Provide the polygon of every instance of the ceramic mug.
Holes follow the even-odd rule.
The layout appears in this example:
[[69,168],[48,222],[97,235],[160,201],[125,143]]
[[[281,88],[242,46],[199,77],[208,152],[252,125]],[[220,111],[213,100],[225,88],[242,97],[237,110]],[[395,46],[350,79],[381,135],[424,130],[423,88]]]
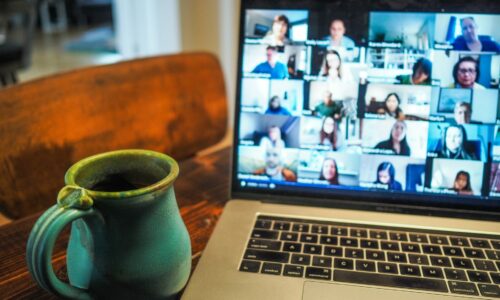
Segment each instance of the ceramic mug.
[[[114,299],[126,299],[130,298],[153,299],[174,297],[184,287],[190,274],[191,262],[191,248],[189,235],[180,215],[173,189],[173,184],[178,175],[179,168],[175,160],[164,154],[145,150],[121,150],[101,154],[86,158],[75,164],[68,170],[65,176],[66,185],[59,193],[56,204],[45,212],[37,221],[32,230],[28,240],[26,257],[29,270],[35,280],[45,289],[61,297],[81,299],[105,298]],[[67,268],[70,285],[62,281],[54,274],[51,259],[52,251],[57,237],[63,228],[71,222],[71,233],[67,251]]]

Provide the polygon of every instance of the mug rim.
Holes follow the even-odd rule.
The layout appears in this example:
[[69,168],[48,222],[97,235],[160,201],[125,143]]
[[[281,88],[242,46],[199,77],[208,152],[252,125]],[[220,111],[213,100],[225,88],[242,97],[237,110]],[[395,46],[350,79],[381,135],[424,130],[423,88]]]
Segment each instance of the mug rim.
[[[165,154],[156,151],[140,149],[125,149],[121,150],[118,150],[101,153],[87,157],[73,164],[67,171],[64,178],[66,185],[73,185],[81,188],[87,191],[91,197],[95,199],[100,198],[126,198],[135,197],[147,194],[170,187],[178,176],[179,172],[179,167],[177,162],[171,157]],[[96,191],[83,187],[76,183],[75,179],[80,169],[94,162],[107,157],[118,155],[139,155],[137,154],[156,158],[163,161],[170,165],[170,170],[167,176],[156,182],[155,183],[142,188],[131,190],[107,192],[103,191]]]

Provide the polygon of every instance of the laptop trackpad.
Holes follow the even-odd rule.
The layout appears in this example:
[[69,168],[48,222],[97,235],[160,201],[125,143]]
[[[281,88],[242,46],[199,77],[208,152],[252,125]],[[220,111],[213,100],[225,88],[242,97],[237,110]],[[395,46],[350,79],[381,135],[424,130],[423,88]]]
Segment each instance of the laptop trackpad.
[[447,300],[460,299],[465,299],[462,297],[455,297],[454,295],[446,294],[433,294],[416,291],[404,291],[373,287],[368,287],[334,283],[309,282],[305,282],[303,292],[302,300],[326,300],[349,299],[356,300],[375,299],[394,300],[398,299],[413,300],[420,300],[424,298],[427,300],[442,300],[444,295]]

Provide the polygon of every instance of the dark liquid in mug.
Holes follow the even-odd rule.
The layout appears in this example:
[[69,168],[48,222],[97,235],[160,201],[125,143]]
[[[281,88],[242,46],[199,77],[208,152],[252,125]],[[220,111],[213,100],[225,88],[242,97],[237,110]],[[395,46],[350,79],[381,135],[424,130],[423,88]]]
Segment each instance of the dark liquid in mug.
[[93,185],[90,189],[95,191],[110,192],[117,192],[134,190],[146,187],[155,183],[155,181],[141,180],[142,181],[136,180],[132,181],[129,177],[123,174],[111,174],[108,175],[97,183]]

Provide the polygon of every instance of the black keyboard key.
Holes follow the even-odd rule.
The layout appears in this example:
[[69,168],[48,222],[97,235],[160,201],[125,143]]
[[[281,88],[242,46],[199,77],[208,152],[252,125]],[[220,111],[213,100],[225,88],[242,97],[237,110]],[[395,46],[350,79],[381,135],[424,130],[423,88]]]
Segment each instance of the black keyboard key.
[[332,264],[332,258],[328,257],[318,256],[313,256],[312,266],[331,268]]
[[442,252],[440,246],[432,245],[422,245],[422,250],[424,254],[442,255]]
[[332,235],[341,236],[347,236],[348,231],[347,228],[343,227],[331,227],[331,231],[330,231]]
[[358,247],[358,239],[354,238],[340,238],[340,244],[341,246],[354,247]]
[[485,258],[485,256],[483,250],[479,249],[468,248],[464,248],[465,255],[470,258]]
[[269,220],[257,220],[254,226],[255,228],[266,229],[270,229],[271,227],[271,221]]
[[259,272],[261,264],[261,262],[257,261],[243,260],[241,264],[239,269],[240,271],[256,273]]
[[351,258],[362,259],[364,258],[364,254],[362,249],[345,248],[345,257]]
[[408,243],[401,243],[401,247],[403,252],[421,253],[420,249],[420,246],[418,244]]
[[339,270],[334,270],[334,277],[335,281],[340,282],[381,286],[398,288],[422,290],[447,293],[448,291],[444,280],[402,276],[371,273],[358,272]]
[[424,277],[433,278],[444,278],[443,271],[439,268],[423,266],[422,269],[422,273]]
[[290,252],[301,252],[302,248],[302,245],[300,243],[286,242],[283,246],[283,251]]
[[263,261],[276,262],[287,263],[289,259],[289,253],[280,252],[268,251],[261,250],[247,249],[245,252],[244,258],[247,259],[259,260]]
[[274,230],[288,231],[289,229],[290,231],[291,225],[289,222],[286,222],[276,221],[273,227]]
[[283,242],[277,241],[268,240],[254,239],[250,239],[248,246],[248,248],[258,249],[269,250],[274,250],[279,251],[281,248],[281,243]]
[[385,254],[383,251],[367,250],[366,251],[366,259],[375,260],[385,261]]
[[430,236],[430,242],[431,244],[444,245],[449,245],[449,244],[448,240],[446,236]]
[[406,233],[402,232],[390,232],[389,235],[391,240],[396,241],[408,241],[408,237]]
[[418,266],[402,264],[399,265],[401,275],[417,276],[421,276],[420,270]]
[[450,280],[456,280],[467,281],[467,277],[465,271],[457,269],[452,269],[446,268],[444,269],[446,277],[446,278]]
[[308,244],[304,244],[303,251],[304,253],[311,254],[321,254],[322,252],[322,246],[320,245]]
[[320,234],[328,234],[328,226],[318,225],[313,225],[311,228],[311,233]]
[[376,271],[376,267],[375,262],[369,261],[360,260],[356,260],[356,270],[361,271],[371,272],[375,272]]
[[272,263],[264,262],[262,266],[261,273],[276,275],[281,275],[281,273],[283,265],[281,264],[276,263]]
[[364,229],[352,228],[350,230],[350,236],[353,237],[364,238],[368,237],[368,235],[367,230]]
[[378,239],[387,240],[388,236],[386,231],[370,230],[370,238],[374,239]]
[[409,254],[408,256],[409,260],[409,263],[419,265],[429,265],[429,261],[426,255],[413,254]]
[[500,284],[500,273],[496,273],[492,272],[490,274],[491,280],[492,278],[493,283],[498,284]]
[[275,240],[277,239],[279,234],[277,231],[273,231],[256,229],[252,231],[252,238],[269,239]]
[[343,248],[339,247],[335,247],[325,246],[324,248],[324,252],[323,254],[325,255],[338,257],[342,257],[343,255]]
[[448,257],[438,256],[430,256],[430,260],[432,265],[434,266],[447,267],[451,267],[451,263],[449,258]]
[[303,266],[291,265],[285,265],[283,270],[283,274],[284,276],[297,277],[303,277],[304,272],[304,268]]
[[397,262],[406,263],[407,261],[406,254],[404,253],[389,252],[388,251],[387,256],[388,261],[393,262]]
[[361,248],[378,249],[379,247],[379,242],[375,240],[371,240],[361,239],[360,242],[360,246]]
[[459,268],[472,269],[474,268],[471,260],[470,259],[462,258],[452,258],[453,265],[455,268]]
[[378,262],[377,264],[378,270],[379,272],[384,273],[394,274],[398,274],[398,271],[397,264],[393,263]]
[[291,263],[293,264],[306,265],[310,265],[311,257],[310,255],[298,254],[293,254],[291,258]]
[[331,271],[331,269],[320,268],[316,267],[307,267],[306,270],[306,278],[316,279],[327,280],[331,280],[332,276]]
[[499,250],[500,250],[500,240],[491,240],[490,242],[494,249]]
[[487,297],[496,298],[500,298],[500,287],[496,285],[486,284],[478,284],[478,288],[482,296]]
[[491,282],[487,272],[477,271],[467,271],[468,276],[470,281],[484,283],[489,283]]
[[450,237],[450,239],[451,245],[463,247],[469,247],[470,245],[467,239],[468,238],[460,237]]
[[292,231],[298,232],[302,232],[305,233],[309,232],[309,225],[300,223],[294,223],[292,229]]
[[482,260],[474,259],[474,264],[476,267],[476,269],[483,271],[496,271],[496,269],[494,263],[491,261],[486,260]]
[[479,248],[488,248],[486,249],[492,248],[487,240],[479,239],[470,239],[472,247]]
[[500,251],[498,250],[485,250],[486,254],[486,255],[489,259],[496,260],[500,260]]
[[444,246],[443,245],[443,249],[444,255],[449,256],[462,257],[464,256],[462,251],[461,248],[456,247]]
[[318,236],[313,234],[301,234],[301,236],[300,241],[306,243],[317,243],[318,241]]
[[467,282],[449,281],[448,280],[448,285],[451,293],[461,294],[464,295],[469,295],[478,296],[479,294],[475,284]]
[[411,242],[424,243],[428,243],[428,239],[426,235],[424,234],[409,234],[410,240]]
[[350,259],[336,258],[334,260],[334,268],[343,269],[347,269],[352,270],[353,268],[353,260]]
[[337,245],[338,243],[338,238],[335,236],[331,236],[321,235],[320,238],[320,242],[321,244],[332,245]]
[[385,250],[394,251],[400,251],[399,243],[395,242],[390,242],[382,241],[381,244],[381,249]]
[[290,241],[294,242],[298,240],[298,235],[297,233],[289,232],[282,232],[280,238],[280,240],[286,241]]

